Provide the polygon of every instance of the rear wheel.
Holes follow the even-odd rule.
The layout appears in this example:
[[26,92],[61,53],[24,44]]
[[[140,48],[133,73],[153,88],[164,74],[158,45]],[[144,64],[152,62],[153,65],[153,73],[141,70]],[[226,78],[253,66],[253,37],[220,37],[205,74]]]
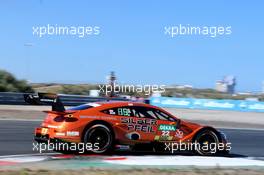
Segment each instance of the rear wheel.
[[219,139],[217,135],[214,131],[210,130],[204,130],[197,134],[197,136],[195,138],[193,143],[195,144],[194,149],[196,154],[203,155],[203,156],[207,156],[216,155],[218,153],[218,149]]
[[86,130],[84,137],[84,143],[86,144],[88,143],[93,145],[93,149],[91,150],[90,151],[97,154],[100,154],[108,152],[112,149],[113,145],[113,136],[111,131],[106,125],[100,124],[95,124]]

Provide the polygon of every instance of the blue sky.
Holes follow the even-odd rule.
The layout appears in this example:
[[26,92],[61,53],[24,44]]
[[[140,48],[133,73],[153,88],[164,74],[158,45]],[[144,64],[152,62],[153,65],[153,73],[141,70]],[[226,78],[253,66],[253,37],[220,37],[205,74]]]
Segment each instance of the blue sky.
[[[213,88],[216,80],[220,79],[225,75],[235,75],[237,79],[237,90],[242,91],[260,91],[264,73],[264,20],[263,1],[249,1],[245,2],[229,1],[194,1],[142,1],[138,0],[130,1],[59,1],[45,0],[13,1],[0,1],[0,19],[1,23],[0,36],[0,57],[1,61],[0,68],[10,71],[19,78],[25,79],[35,82],[60,82],[75,83],[104,82],[106,76],[112,70],[116,72],[119,82],[138,84],[189,84],[199,88]],[[83,38],[68,36],[52,36],[40,38],[32,34],[32,26],[44,26],[48,24],[67,26],[100,26],[100,35]],[[213,38],[204,36],[185,36],[170,38],[164,34],[164,26],[175,26],[181,24],[195,26],[232,26],[232,35]],[[24,43],[33,43],[33,47],[27,47]]]

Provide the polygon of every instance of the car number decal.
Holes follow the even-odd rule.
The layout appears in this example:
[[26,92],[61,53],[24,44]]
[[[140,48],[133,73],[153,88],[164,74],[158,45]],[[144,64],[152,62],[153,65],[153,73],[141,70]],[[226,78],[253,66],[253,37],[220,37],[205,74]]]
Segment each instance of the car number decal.
[[48,128],[43,128],[42,127],[41,132],[42,135],[46,135],[48,132]]

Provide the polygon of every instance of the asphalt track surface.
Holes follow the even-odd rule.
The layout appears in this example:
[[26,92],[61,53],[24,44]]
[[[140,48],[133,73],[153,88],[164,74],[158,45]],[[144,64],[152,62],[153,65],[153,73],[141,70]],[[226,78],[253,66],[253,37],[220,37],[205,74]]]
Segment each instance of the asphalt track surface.
[[[33,146],[32,144],[33,138],[32,140],[34,128],[40,125],[41,121],[29,121],[7,120],[0,120],[0,155],[9,155],[26,154],[39,153],[32,150]],[[235,156],[263,157],[264,157],[264,130],[236,129],[219,129],[226,134],[229,140],[232,144],[231,154]]]

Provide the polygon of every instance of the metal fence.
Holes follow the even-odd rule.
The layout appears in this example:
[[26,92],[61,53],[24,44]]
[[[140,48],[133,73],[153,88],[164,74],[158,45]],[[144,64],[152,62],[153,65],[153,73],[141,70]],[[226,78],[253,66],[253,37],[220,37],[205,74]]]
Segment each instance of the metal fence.
[[[62,102],[65,106],[75,106],[80,105],[86,103],[100,101],[104,101],[109,100],[109,98],[103,97],[93,97],[81,95],[74,95],[62,94],[58,94]],[[24,100],[24,93],[20,93],[4,92],[0,92],[0,104],[11,105],[28,105]],[[120,98],[114,97],[116,98],[111,98],[111,100],[118,101],[127,101],[129,100],[124,98]]]

